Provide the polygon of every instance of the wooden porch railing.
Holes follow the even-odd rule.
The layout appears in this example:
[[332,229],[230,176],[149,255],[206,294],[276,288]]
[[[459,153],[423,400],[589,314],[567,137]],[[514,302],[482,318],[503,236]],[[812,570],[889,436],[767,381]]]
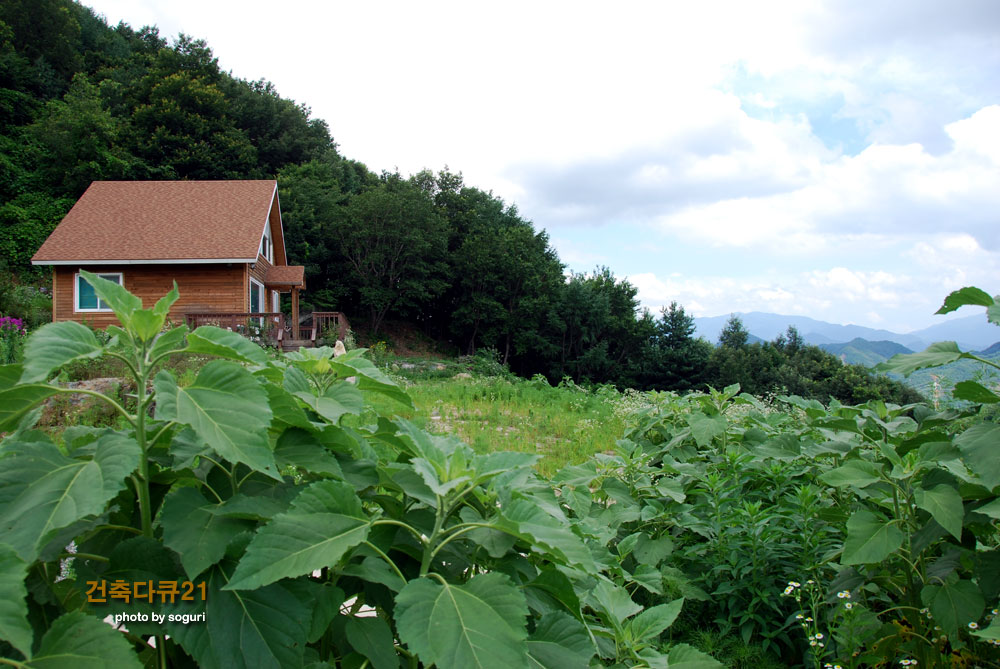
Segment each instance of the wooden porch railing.
[[[312,312],[312,326],[316,328],[317,336],[321,336],[329,329],[336,329],[338,339],[344,340],[350,327],[350,325],[345,315],[340,312]],[[326,342],[326,345],[331,345],[335,342]]]
[[236,332],[254,341],[260,341],[272,343],[279,343],[285,336],[285,319],[284,314],[277,312],[203,312],[185,314],[186,324],[192,329],[204,325],[211,325]]

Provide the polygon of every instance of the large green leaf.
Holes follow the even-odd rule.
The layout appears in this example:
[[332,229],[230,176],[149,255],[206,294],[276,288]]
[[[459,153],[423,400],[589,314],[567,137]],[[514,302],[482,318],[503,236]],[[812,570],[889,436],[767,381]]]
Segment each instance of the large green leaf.
[[960,628],[965,628],[969,622],[978,622],[985,607],[985,602],[977,585],[969,580],[957,580],[954,576],[942,585],[926,585],[921,592],[921,600],[930,610],[935,620],[948,635],[957,635]]
[[10,546],[0,543],[0,639],[5,640],[29,659],[33,640],[33,632],[27,618],[28,610],[26,599],[27,591],[24,581],[27,572],[28,564],[19,557]]
[[250,363],[263,365],[267,363],[267,356],[263,349],[238,333],[213,326],[202,326],[187,335],[187,352],[217,356]]
[[[430,489],[438,496],[445,496],[451,491],[471,482],[471,477],[467,475],[450,476],[449,467],[435,467],[434,463],[424,458],[413,458],[410,463],[413,469]],[[458,467],[458,471],[464,471],[464,467]]]
[[974,510],[978,513],[984,514],[996,520],[1000,520],[1000,498],[998,498]]
[[142,665],[124,635],[95,617],[78,612],[66,614],[55,620],[42,638],[37,652],[25,666],[49,669],[106,669],[110,667],[132,668],[141,669]]
[[171,290],[156,302],[152,310],[154,314],[165,318],[169,313],[171,307],[179,298],[179,292],[177,282],[173,280],[173,285]]
[[581,606],[577,592],[572,582],[561,570],[550,567],[541,569],[537,577],[526,585],[525,592],[537,599],[537,595],[532,595],[532,589],[537,589],[552,599],[552,601],[571,614],[582,620]]
[[789,433],[784,433],[775,435],[767,440],[755,449],[755,455],[774,458],[787,461],[796,459],[801,456],[801,444],[797,435]]
[[316,396],[310,391],[299,391],[294,393],[304,404],[331,423],[337,424],[342,416],[348,414],[356,415],[360,414],[364,406],[364,398],[358,389],[347,383],[336,383],[322,396]]
[[157,374],[154,383],[157,395],[156,418],[189,425],[215,452],[231,462],[244,464],[273,478],[280,480],[267,435],[272,416],[266,393],[256,378],[240,365],[225,361],[212,361],[204,366],[191,386],[180,388],[172,374],[164,370]]
[[412,401],[408,394],[397,385],[370,361],[360,357],[354,357],[349,352],[348,356],[341,356],[331,360],[331,367],[341,378],[354,376],[357,380],[357,386],[360,390],[374,392],[390,397],[408,407],[413,408]]
[[290,506],[291,500],[297,493],[293,489],[277,486],[270,495],[257,494],[250,496],[240,493],[231,497],[221,504],[211,506],[211,512],[216,515],[253,520],[269,520],[276,515],[285,511]]
[[920,369],[944,365],[965,357],[971,357],[966,353],[960,351],[955,342],[939,342],[933,344],[922,352],[910,354],[898,354],[874,367],[874,371],[897,373],[906,376]]
[[302,600],[313,604],[313,611],[308,640],[311,644],[318,641],[328,629],[331,623],[339,614],[340,609],[346,598],[344,591],[328,583],[321,583],[314,581],[305,581],[300,580],[284,582],[289,586],[296,585],[300,587],[304,585],[308,586],[307,597],[301,598]]
[[155,360],[167,352],[178,351],[183,347],[185,336],[188,332],[187,325],[179,325],[161,333],[155,340],[150,350],[149,354],[150,360]]
[[667,666],[671,669],[725,669],[725,665],[709,655],[686,644],[680,644],[671,648],[667,658]]
[[710,445],[714,437],[724,434],[728,426],[728,421],[724,416],[720,415],[708,416],[701,413],[693,413],[687,417],[687,422],[690,427],[692,435],[699,446],[706,447]]
[[350,549],[365,540],[370,529],[370,520],[351,486],[340,481],[326,480],[311,484],[298,495],[287,512],[277,515],[255,535],[226,588],[244,590],[254,589],[281,579],[310,573],[314,570],[333,565]]
[[658,605],[644,610],[629,621],[629,627],[632,633],[632,640],[639,642],[650,642],[658,638],[660,634],[671,626],[681,611],[685,599],[681,598],[665,604]]
[[278,669],[301,666],[312,617],[309,605],[291,588],[282,583],[277,583],[252,591],[223,590],[229,563],[225,562],[212,568],[208,573],[206,603],[198,602],[188,611],[180,610],[176,612],[206,613],[206,621],[187,624],[167,623],[166,630],[198,663],[199,667],[235,669]]
[[1000,402],[1000,396],[994,393],[976,381],[969,380],[961,381],[956,384],[952,394],[955,399],[987,404],[992,404]]
[[556,611],[546,614],[538,621],[533,632],[527,642],[530,666],[548,669],[586,669],[596,651],[586,628],[582,623],[566,613]]
[[866,564],[881,562],[901,546],[905,537],[902,531],[894,525],[880,518],[868,510],[859,510],[847,521],[847,535],[843,548],[841,563],[845,565]]
[[315,430],[315,426],[311,423],[296,398],[284,388],[274,383],[264,382],[264,388],[268,395],[268,400],[273,412],[273,419],[272,428],[279,430],[286,426],[290,426],[308,430]]
[[25,346],[25,360],[20,383],[33,383],[46,380],[53,370],[73,360],[80,359],[90,359],[99,357],[104,350],[90,329],[78,323],[69,321],[45,324],[30,336]]
[[95,454],[92,460],[79,460],[65,457],[54,444],[43,442],[27,442],[22,444],[15,455],[5,459],[0,470],[0,537],[15,550],[20,558],[30,563],[38,557],[38,551],[61,529],[87,516],[100,514],[106,505],[125,485],[124,479],[137,468],[140,450],[136,442],[123,435],[108,431],[95,442]]
[[532,500],[518,497],[512,500],[501,508],[501,517],[497,522],[498,528],[517,536],[573,566],[578,566],[589,572],[596,571],[591,553],[582,540],[566,525],[544,511]]
[[58,388],[43,384],[24,384],[18,385],[23,369],[21,364],[0,366],[0,433],[13,431],[21,420],[33,407],[47,398],[59,392]]
[[345,634],[352,647],[359,653],[368,658],[375,669],[399,669],[399,659],[394,648],[394,639],[393,634],[387,623],[383,619],[376,617],[369,617],[363,618],[351,617],[345,625]]
[[131,328],[138,340],[142,342],[150,342],[159,334],[165,322],[165,318],[156,314],[151,310],[145,309],[139,309],[134,311],[131,317]]
[[284,432],[278,440],[275,449],[275,456],[278,466],[282,470],[289,466],[299,469],[303,469],[313,474],[339,478],[343,478],[343,473],[336,457],[322,445],[316,435],[300,429],[293,428]]
[[980,630],[972,632],[973,635],[985,639],[1000,641],[1000,617],[995,617],[989,626]]
[[226,516],[216,512],[221,505],[208,503],[202,494],[193,488],[181,487],[173,490],[167,495],[159,513],[159,520],[163,530],[163,543],[180,555],[182,565],[189,578],[194,579],[206,569],[223,558],[229,542],[237,535],[254,527],[252,521]]
[[506,451],[500,451],[476,456],[471,461],[471,468],[474,473],[474,479],[476,483],[482,483],[497,475],[519,469],[533,466],[541,457],[535,454]]
[[603,614],[605,622],[617,628],[623,628],[627,619],[642,611],[643,607],[633,601],[627,590],[613,583],[602,576],[589,594],[592,607]]
[[406,581],[402,579],[396,571],[381,557],[367,556],[359,563],[352,562],[341,568],[339,573],[349,576],[353,576],[369,582],[383,585],[394,592],[399,592],[406,585]]
[[445,584],[426,578],[413,579],[397,596],[394,615],[400,640],[408,646],[425,665],[435,664],[442,669],[497,669],[527,667],[526,620],[528,612],[524,597],[505,575],[495,572],[476,576],[464,585]]
[[865,460],[852,459],[848,461],[843,465],[820,476],[820,480],[828,485],[836,487],[853,486],[860,489],[878,482],[882,480],[881,467]]
[[988,307],[994,305],[994,298],[984,291],[976,287],[964,287],[949,294],[936,314],[946,314],[954,311],[961,307],[967,305]]
[[982,479],[984,485],[991,490],[1000,485],[1000,426],[993,423],[981,423],[973,426],[956,437],[954,443],[959,449],[968,468]]
[[954,487],[946,484],[940,484],[928,489],[918,488],[915,493],[915,502],[918,507],[928,512],[940,525],[957,539],[961,540],[964,513],[962,497]]

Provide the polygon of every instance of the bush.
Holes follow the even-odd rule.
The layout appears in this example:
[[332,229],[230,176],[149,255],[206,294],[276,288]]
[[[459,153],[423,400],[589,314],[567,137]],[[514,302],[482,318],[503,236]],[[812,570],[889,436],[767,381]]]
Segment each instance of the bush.
[[22,321],[23,326],[29,330],[33,330],[46,323],[51,321],[52,301],[50,289],[44,286],[39,286],[24,284],[19,284],[9,275],[2,274],[5,268],[0,265],[0,313],[16,318]]
[[479,348],[473,356],[461,356],[458,361],[461,365],[465,366],[468,371],[479,376],[512,378],[513,376],[509,369],[501,361],[501,357],[499,351],[492,347]]
[[6,316],[0,318],[0,364],[12,364],[20,361],[23,357],[23,348],[27,335],[27,331],[21,319]]

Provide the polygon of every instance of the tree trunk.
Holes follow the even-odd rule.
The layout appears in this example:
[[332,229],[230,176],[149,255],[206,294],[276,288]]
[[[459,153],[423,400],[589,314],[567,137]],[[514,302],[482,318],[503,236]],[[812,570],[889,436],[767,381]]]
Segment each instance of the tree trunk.
[[475,354],[475,340],[477,335],[479,322],[478,320],[475,322],[473,331],[471,336],[469,342],[467,349],[467,355],[471,356]]

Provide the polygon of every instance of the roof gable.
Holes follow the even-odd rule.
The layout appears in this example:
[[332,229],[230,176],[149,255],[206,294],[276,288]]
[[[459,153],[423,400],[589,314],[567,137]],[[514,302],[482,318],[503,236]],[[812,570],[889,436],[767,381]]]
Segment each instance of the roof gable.
[[245,180],[241,181],[187,181],[93,182],[32,258],[34,264],[122,262],[170,263],[175,262],[256,262],[261,233],[269,221],[272,205],[277,208],[277,183],[273,180]]

